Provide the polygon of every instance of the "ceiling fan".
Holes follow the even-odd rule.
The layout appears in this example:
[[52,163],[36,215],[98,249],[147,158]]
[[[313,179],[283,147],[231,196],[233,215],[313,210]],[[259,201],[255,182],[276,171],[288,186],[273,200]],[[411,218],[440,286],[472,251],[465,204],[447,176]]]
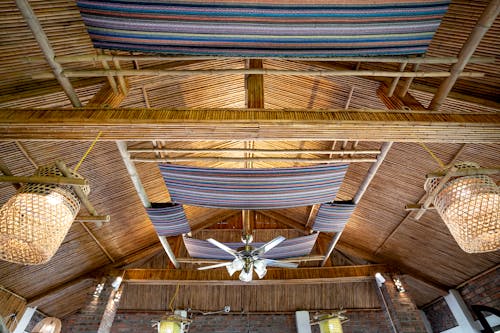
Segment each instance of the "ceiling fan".
[[226,267],[230,276],[231,276],[237,271],[241,270],[239,277],[240,280],[244,282],[251,282],[254,269],[260,280],[267,274],[267,266],[287,268],[294,268],[298,267],[298,263],[291,263],[264,258],[260,257],[285,240],[285,237],[279,236],[259,247],[255,248],[250,244],[254,238],[250,235],[246,235],[242,237],[243,247],[234,250],[212,238],[207,239],[207,241],[224,251],[232,255],[235,259],[231,261],[198,268],[198,270],[204,270],[221,267]]

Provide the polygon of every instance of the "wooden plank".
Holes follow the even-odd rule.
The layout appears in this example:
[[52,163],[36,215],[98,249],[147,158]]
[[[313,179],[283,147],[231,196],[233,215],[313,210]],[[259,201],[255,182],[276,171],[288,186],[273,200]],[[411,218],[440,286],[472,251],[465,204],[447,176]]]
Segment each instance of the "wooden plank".
[[240,214],[240,211],[236,211],[233,210],[229,211],[225,211],[219,214],[217,214],[204,220],[203,223],[192,227],[191,230],[191,234],[194,234],[199,231],[209,227],[213,225],[222,221],[224,221],[234,216],[235,215]]
[[273,219],[302,233],[306,235],[308,235],[312,233],[312,229],[310,228],[306,228],[303,224],[275,211],[269,210],[262,210],[258,212],[263,215],[267,216]]
[[448,294],[448,290],[452,288],[452,286],[445,285],[426,275],[417,270],[412,268],[393,259],[382,255],[375,255],[364,250],[351,245],[344,243],[340,242],[336,245],[342,252],[367,260],[371,262],[382,262],[388,265],[395,267],[403,273],[410,275],[413,278],[421,282],[436,291],[439,295],[443,296]]
[[319,268],[305,268],[287,269],[269,268],[265,277],[260,280],[254,280],[248,284],[240,281],[237,274],[230,276],[225,269],[218,269],[199,271],[200,270],[146,269],[132,269],[126,270],[124,277],[124,281],[130,284],[151,285],[198,285],[280,285],[338,283],[353,282],[362,282],[373,281],[375,273],[380,272],[391,272],[390,266],[385,265],[364,265],[360,266],[343,266]]
[[80,277],[67,282],[60,285],[57,285],[27,300],[27,306],[34,307],[42,305],[55,300],[57,295],[61,293],[68,288],[72,288],[84,283],[89,284],[89,280],[93,281],[95,278],[92,274],[87,274]]
[[[245,77],[246,89],[246,104],[248,108],[264,108],[264,82],[262,74],[250,74]],[[248,68],[253,69],[263,69],[263,63],[262,59],[248,59]]]
[[465,114],[437,113],[425,111],[385,110],[319,110],[301,109],[295,110],[239,109],[55,109],[0,109],[0,140],[93,140],[99,131],[103,132],[99,140],[172,140],[187,141],[210,140],[318,140],[346,139],[365,141],[439,142],[478,142],[491,143],[500,142],[500,115],[483,113]]

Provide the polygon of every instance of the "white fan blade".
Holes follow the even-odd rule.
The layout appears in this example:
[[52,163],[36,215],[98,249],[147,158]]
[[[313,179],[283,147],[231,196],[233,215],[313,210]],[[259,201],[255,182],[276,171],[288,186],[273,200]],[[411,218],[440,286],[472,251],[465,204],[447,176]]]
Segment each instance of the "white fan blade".
[[286,239],[286,238],[282,236],[279,236],[258,248],[253,251],[253,253],[258,254],[258,255],[263,254],[267,252],[278,245]]
[[268,259],[264,259],[266,263],[267,266],[277,267],[288,268],[297,268],[299,264],[295,263],[285,262],[276,260]]
[[207,241],[221,249],[226,252],[232,255],[233,257],[238,258],[236,254],[237,254],[237,251],[236,251],[221,243],[212,238],[208,238]]
[[224,263],[220,263],[208,266],[200,267],[199,266],[198,270],[204,270],[216,268],[228,266],[232,264],[232,262],[226,262]]

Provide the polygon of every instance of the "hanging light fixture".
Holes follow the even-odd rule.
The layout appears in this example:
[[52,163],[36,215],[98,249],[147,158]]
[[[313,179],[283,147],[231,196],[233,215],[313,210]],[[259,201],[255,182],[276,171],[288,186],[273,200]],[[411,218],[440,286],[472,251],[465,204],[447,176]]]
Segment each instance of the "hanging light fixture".
[[[456,172],[464,176],[451,177],[438,192],[434,198],[433,204],[458,244],[465,252],[474,253],[493,251],[500,249],[500,190],[491,177],[480,173],[479,164],[468,162],[455,164]],[[431,177],[426,180],[425,188],[429,194],[440,184],[441,177]]]
[[177,316],[167,316],[169,317],[162,318],[158,324],[158,333],[179,333],[181,332],[182,322]]
[[343,333],[340,317],[335,317],[333,318],[332,318],[321,321],[319,325],[321,333]]
[[330,314],[317,314],[312,317],[316,320],[311,324],[319,324],[320,332],[323,333],[343,333],[342,327],[342,323],[348,321],[348,317],[344,316],[345,310],[341,310]]
[[59,333],[61,330],[61,322],[58,318],[52,317],[48,317],[43,319],[38,323],[37,324],[32,331],[32,333]]
[[[0,259],[16,263],[32,265],[43,264],[50,260],[60,246],[80,208],[80,201],[71,185],[28,183],[22,186],[13,197],[4,204],[0,210]],[[34,176],[55,176],[62,177],[63,173],[58,169],[56,164],[39,167]],[[90,193],[90,188],[86,185],[80,187],[85,194]],[[72,178],[84,178],[71,170]]]

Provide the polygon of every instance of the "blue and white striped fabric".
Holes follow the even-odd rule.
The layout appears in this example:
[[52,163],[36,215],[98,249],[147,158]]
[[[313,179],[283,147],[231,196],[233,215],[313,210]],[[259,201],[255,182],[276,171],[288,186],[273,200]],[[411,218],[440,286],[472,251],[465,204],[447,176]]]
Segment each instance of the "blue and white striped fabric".
[[[279,259],[303,256],[310,254],[318,237],[318,233],[311,234],[311,235],[287,239],[277,246],[266,253],[262,257],[270,259]],[[196,258],[230,260],[235,258],[229,254],[205,240],[196,239],[184,236],[184,243],[188,252],[191,257]],[[236,243],[223,243],[227,246],[235,250],[244,246],[242,242]],[[262,246],[266,242],[255,242],[251,245],[255,248]]]
[[320,165],[308,167],[261,169],[226,169],[200,168],[168,164],[164,164],[159,167],[167,187],[172,201],[182,204],[217,208],[238,209],[271,209],[304,206],[332,201],[341,185],[349,165]]
[[356,207],[354,204],[346,202],[333,202],[331,203],[327,203],[321,204],[314,224],[312,228],[316,231],[331,232],[339,232],[343,230],[346,224],[351,216],[353,212]]
[[153,207],[146,209],[148,215],[155,228],[155,229],[159,236],[175,236],[190,232],[191,230],[182,205],[174,204],[153,204]]
[[211,55],[255,57],[318,57],[420,54],[425,53],[448,7],[450,0],[359,0],[339,1],[317,0],[300,1],[294,0],[233,0],[217,1],[195,0],[76,0],[89,34],[96,48],[175,54]]

